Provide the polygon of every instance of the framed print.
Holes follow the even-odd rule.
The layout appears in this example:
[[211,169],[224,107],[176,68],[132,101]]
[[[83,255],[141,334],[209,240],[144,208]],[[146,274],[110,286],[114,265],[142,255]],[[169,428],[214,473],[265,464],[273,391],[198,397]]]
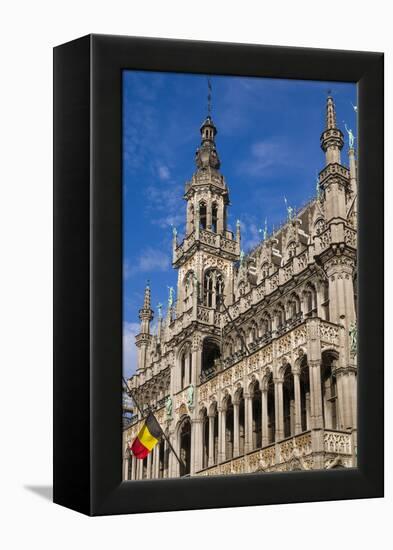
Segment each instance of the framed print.
[[89,515],[97,515],[383,496],[383,55],[378,53],[322,50],[90,35],[54,49],[54,279],[54,501]]

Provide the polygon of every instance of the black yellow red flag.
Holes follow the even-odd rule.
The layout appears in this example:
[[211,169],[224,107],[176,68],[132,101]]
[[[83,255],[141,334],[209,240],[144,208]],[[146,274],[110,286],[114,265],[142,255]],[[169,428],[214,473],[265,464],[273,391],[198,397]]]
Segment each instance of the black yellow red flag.
[[153,413],[150,412],[145,420],[145,421],[136,438],[130,446],[130,450],[137,459],[144,459],[153,449],[158,442],[160,437],[162,434],[162,430],[158,422]]

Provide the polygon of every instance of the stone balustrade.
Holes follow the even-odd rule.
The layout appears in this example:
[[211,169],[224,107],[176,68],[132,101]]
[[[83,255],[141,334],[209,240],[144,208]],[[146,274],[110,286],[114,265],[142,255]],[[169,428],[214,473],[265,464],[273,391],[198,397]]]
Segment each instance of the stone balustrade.
[[[216,465],[200,470],[196,475],[207,476],[265,472],[290,471],[295,469],[304,470],[312,470],[314,466],[312,442],[312,432],[309,430],[300,434],[252,451],[240,457],[233,458]],[[346,432],[331,430],[324,430],[323,435],[325,459],[325,468],[334,457],[339,457],[346,467],[353,467],[352,444],[352,435]]]

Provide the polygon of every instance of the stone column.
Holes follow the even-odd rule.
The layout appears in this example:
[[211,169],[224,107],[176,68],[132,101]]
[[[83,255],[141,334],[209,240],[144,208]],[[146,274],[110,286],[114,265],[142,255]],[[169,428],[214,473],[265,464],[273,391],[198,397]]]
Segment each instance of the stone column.
[[306,394],[306,429],[309,430],[311,429],[311,419],[310,408],[311,410],[310,401],[310,394],[308,391]]
[[316,429],[323,428],[323,416],[322,399],[321,376],[321,368],[319,360],[309,361],[310,385],[310,405],[311,427],[312,429]]
[[191,461],[190,474],[193,475],[202,468],[202,452],[203,448],[202,439],[202,424],[203,420],[201,418],[197,418],[191,421]]
[[261,394],[261,401],[262,421],[261,425],[262,427],[262,447],[266,447],[269,443],[268,424],[268,392],[267,387],[266,389],[262,389]]
[[209,467],[213,465],[214,463],[214,425],[215,415],[209,415],[209,440],[208,461],[208,465]]
[[294,399],[291,399],[290,402],[290,435],[293,437],[295,434],[295,404]]
[[154,447],[153,466],[153,476],[151,476],[155,479],[158,479],[159,477],[159,465],[160,467],[159,460],[160,444],[157,444],[155,448]]
[[169,476],[169,463],[168,448],[168,444],[165,438],[164,443],[164,454],[163,473],[163,478],[168,478]]
[[209,190],[209,197],[207,201],[206,202],[206,228],[209,230],[213,229],[212,228],[212,204],[211,193]]
[[239,402],[235,402],[233,403],[233,407],[234,437],[234,441],[233,456],[235,457],[239,456]]
[[135,457],[132,456],[130,459],[131,461],[131,480],[135,480],[136,478],[136,461]]
[[153,476],[151,476],[152,470],[152,452],[150,452],[147,457],[147,479],[149,479]]
[[217,231],[218,233],[222,233],[224,229],[224,204],[222,200],[220,200],[218,206],[218,214],[217,227]]
[[222,435],[221,446],[222,444],[221,451],[221,461],[225,461],[226,459],[226,409],[222,411]]
[[295,406],[295,434],[299,434],[302,430],[301,419],[301,402],[300,379],[300,371],[293,371],[294,381]]
[[187,353],[185,360],[185,383],[184,387],[185,387],[189,386],[191,382],[190,377],[190,353]]
[[348,152],[349,162],[350,179],[351,189],[354,194],[358,193],[357,192],[357,184],[356,165],[355,152],[354,148],[350,148]]
[[143,479],[143,460],[141,459],[137,459],[137,479],[139,480]]
[[245,454],[252,450],[252,398],[248,392],[244,394],[244,403],[245,407],[244,411],[245,415]]
[[340,427],[345,430],[355,428],[357,423],[356,396],[357,389],[356,386],[356,377],[355,372],[351,369],[344,368],[336,370],[337,382],[338,404],[340,415],[339,421],[341,425]]
[[279,441],[284,438],[284,427],[283,394],[283,381],[280,379],[274,379],[275,401],[275,422],[276,426],[275,435],[275,441]]
[[225,461],[225,457],[226,455],[225,451],[226,435],[226,410],[219,408],[219,446],[218,461],[219,463]]
[[130,459],[126,457],[123,460],[123,478],[124,480],[128,480],[129,461]]

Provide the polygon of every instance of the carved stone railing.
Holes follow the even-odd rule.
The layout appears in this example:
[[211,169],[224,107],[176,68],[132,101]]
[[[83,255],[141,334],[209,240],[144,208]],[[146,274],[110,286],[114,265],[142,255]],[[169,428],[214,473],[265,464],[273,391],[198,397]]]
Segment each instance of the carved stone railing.
[[322,348],[324,344],[334,347],[338,349],[340,344],[340,330],[344,330],[341,327],[327,321],[320,320],[319,325],[319,337],[321,342]]
[[346,227],[344,231],[344,243],[353,248],[357,248],[357,232],[352,229],[348,227]]
[[226,251],[231,253],[236,254],[240,251],[238,251],[239,246],[237,242],[233,240],[231,240],[221,236],[221,239],[220,244],[222,249]]
[[198,305],[197,310],[197,319],[198,321],[209,325],[214,323],[214,309],[210,308],[200,305]]
[[341,432],[334,430],[327,430],[327,428],[324,432],[324,446],[325,452],[337,454],[350,455],[352,454],[352,439],[351,434],[345,432]]
[[347,179],[349,179],[349,170],[343,166],[337,163],[333,163],[329,164],[320,172],[319,177],[319,182],[323,181],[327,176],[334,175],[339,175]]
[[[242,456],[230,459],[218,464],[199,471],[196,475],[205,476],[224,475],[248,473],[286,471],[295,469],[310,470],[316,467],[313,460],[312,431],[306,431],[278,442],[272,443],[265,447],[250,452]],[[330,430],[324,430],[324,448],[326,455],[325,468],[333,456],[343,457],[345,466],[350,467],[354,465],[354,459],[352,455],[352,437],[349,433]]]
[[216,247],[218,246],[219,235],[213,232],[208,231],[206,230],[200,229],[199,234],[199,238],[201,242],[207,244],[211,246]]
[[328,248],[330,245],[332,241],[331,229],[329,228],[328,228],[324,231],[316,238],[317,246],[316,252],[318,253]]

